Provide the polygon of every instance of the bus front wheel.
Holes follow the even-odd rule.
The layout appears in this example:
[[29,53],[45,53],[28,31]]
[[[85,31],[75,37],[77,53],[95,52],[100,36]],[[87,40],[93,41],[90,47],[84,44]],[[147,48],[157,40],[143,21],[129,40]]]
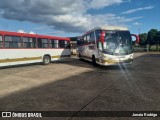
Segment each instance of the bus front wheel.
[[92,63],[95,67],[97,65],[96,60],[94,54],[92,57]]
[[50,63],[51,61],[51,60],[50,56],[44,56],[43,59],[43,64],[46,65]]

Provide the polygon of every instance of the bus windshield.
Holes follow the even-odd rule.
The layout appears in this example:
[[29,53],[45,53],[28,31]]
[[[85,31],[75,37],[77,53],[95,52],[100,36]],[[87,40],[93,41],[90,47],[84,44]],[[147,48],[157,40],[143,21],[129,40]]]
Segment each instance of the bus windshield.
[[131,36],[129,31],[112,31],[107,30],[106,32],[105,30],[105,39],[103,43],[103,52],[107,54],[116,55],[124,55],[131,54],[132,52],[132,41]]

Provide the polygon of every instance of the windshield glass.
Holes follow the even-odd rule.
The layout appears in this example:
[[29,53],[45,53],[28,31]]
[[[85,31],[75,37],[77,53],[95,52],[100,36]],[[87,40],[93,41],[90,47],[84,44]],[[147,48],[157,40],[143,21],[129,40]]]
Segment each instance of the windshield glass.
[[115,55],[124,55],[131,54],[132,52],[132,43],[131,36],[129,31],[105,31],[105,40],[103,44],[103,51],[108,54]]

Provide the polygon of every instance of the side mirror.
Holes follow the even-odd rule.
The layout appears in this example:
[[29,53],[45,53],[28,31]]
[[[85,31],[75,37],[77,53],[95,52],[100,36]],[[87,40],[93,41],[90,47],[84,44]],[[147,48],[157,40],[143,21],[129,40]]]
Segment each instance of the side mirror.
[[105,33],[103,30],[102,33],[100,35],[100,40],[103,44],[104,41]]
[[135,34],[131,34],[132,37],[133,35],[136,39],[136,43],[139,43],[140,41],[139,36]]

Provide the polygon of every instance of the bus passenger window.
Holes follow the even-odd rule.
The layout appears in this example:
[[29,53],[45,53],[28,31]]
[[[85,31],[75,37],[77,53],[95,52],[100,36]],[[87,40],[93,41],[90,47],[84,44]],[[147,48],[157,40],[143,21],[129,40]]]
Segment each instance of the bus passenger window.
[[49,39],[44,39],[38,38],[38,48],[48,48],[49,47],[48,40]]
[[59,48],[59,40],[55,40],[55,48]]
[[5,41],[4,39],[5,44],[4,42],[6,48],[21,48],[21,37],[13,36],[5,36]]
[[101,30],[97,30],[95,31],[96,39],[97,40],[99,40],[101,32]]
[[54,40],[49,40],[49,42],[50,48],[54,48]]
[[36,48],[36,38],[23,37],[23,48]]
[[48,43],[48,39],[42,39],[42,47],[44,48],[48,48],[49,47]]
[[42,42],[40,38],[38,38],[38,48],[42,48]]
[[58,41],[59,40],[51,40],[51,45],[49,45],[53,48],[59,48]]
[[86,37],[86,42],[89,43],[90,41],[90,35],[89,33]]
[[4,47],[3,46],[2,41],[2,36],[0,36],[0,48]]
[[21,46],[21,38],[16,36],[13,36],[12,40],[13,38],[13,47],[16,48],[20,48]]
[[84,43],[84,37],[80,37],[82,38],[78,38],[77,41],[77,45],[83,45]]
[[87,42],[87,38],[88,37],[84,36],[84,44],[88,43]]
[[94,36],[94,32],[93,31],[90,35],[90,41],[88,42],[94,43],[94,38],[95,40]]
[[61,48],[65,48],[65,41],[64,40],[60,40],[59,43],[59,47]]
[[66,48],[70,48],[70,46],[68,45],[70,45],[69,42],[70,41],[64,41],[65,47]]
[[52,40],[49,39],[48,43],[49,41],[49,48],[52,48]]

